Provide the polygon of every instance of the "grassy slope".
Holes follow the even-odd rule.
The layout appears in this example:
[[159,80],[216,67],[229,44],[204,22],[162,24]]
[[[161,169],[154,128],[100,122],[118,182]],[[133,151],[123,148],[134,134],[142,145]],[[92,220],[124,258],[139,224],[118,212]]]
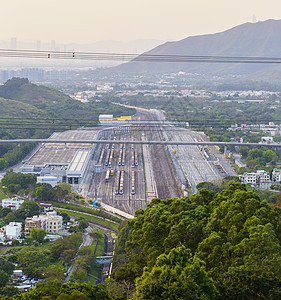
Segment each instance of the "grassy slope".
[[4,199],[8,198],[0,189],[0,198],[1,200]]
[[62,212],[65,212],[70,215],[72,216],[79,217],[102,224],[110,227],[116,230],[119,230],[119,225],[116,224],[112,222],[98,218],[94,216],[91,216],[81,212],[75,212],[71,210],[62,209],[64,210],[62,210],[58,208],[55,209]]

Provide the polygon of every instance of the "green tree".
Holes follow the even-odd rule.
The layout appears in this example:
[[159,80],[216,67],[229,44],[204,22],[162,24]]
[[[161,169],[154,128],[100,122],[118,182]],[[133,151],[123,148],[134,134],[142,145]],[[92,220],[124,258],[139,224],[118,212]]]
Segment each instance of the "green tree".
[[7,162],[4,158],[0,158],[0,170],[4,170],[7,166]]
[[44,278],[46,281],[50,281],[57,280],[61,281],[65,278],[64,271],[60,268],[54,265],[51,265],[46,268],[45,268],[43,272]]
[[34,240],[40,243],[42,243],[43,242],[46,235],[47,235],[47,231],[41,228],[32,228],[30,232],[30,237]]
[[19,209],[15,211],[17,219],[24,219],[27,217],[31,217],[35,215],[39,215],[42,209],[40,207],[36,202],[31,200],[27,200],[22,203],[20,208]]
[[24,247],[18,252],[17,253],[19,263],[21,268],[23,268],[24,273],[25,273],[30,276],[42,278],[42,268],[46,266],[47,262],[48,262],[46,254],[44,251],[42,251],[36,247],[32,246],[28,247]]
[[3,208],[1,208],[0,213],[0,218],[4,218],[5,217],[10,213],[13,211],[9,208],[5,207]]
[[7,273],[2,270],[0,270],[0,288],[2,288],[6,286],[9,280],[9,277]]
[[108,295],[107,287],[103,284],[94,285],[85,283],[81,283],[75,282],[63,283],[57,280],[53,281],[45,281],[36,285],[36,288],[32,289],[28,292],[20,295],[15,296],[15,297],[11,299],[21,299],[25,300],[30,299],[42,300],[53,299],[61,299],[59,300],[69,299],[73,300],[78,299],[105,300],[109,300],[110,299]]
[[2,270],[9,275],[11,275],[12,274],[15,267],[13,263],[4,259],[2,256],[0,259],[0,270]]
[[39,198],[44,201],[48,201],[48,200],[52,201],[54,200],[56,196],[54,190],[50,184],[42,184],[36,188],[35,195],[38,199]]
[[174,300],[183,299],[214,299],[217,293],[217,291],[213,281],[208,275],[206,271],[204,262],[195,257],[191,257],[191,252],[183,246],[170,250],[169,254],[162,254],[158,257],[155,265],[150,272],[148,268],[145,268],[143,274],[136,282],[136,292],[133,298],[136,299],[176,299]]
[[16,217],[14,213],[13,212],[9,212],[4,219],[6,223],[7,222],[8,223],[16,220]]

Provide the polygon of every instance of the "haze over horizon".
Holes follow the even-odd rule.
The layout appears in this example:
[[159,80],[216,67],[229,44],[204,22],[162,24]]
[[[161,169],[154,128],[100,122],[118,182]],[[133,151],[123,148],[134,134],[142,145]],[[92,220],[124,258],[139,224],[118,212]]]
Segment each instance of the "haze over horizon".
[[257,21],[263,21],[267,19],[281,19],[281,2],[277,0],[270,1],[270,5],[265,1],[228,1],[216,0],[212,1],[204,0],[197,1],[173,0],[165,0],[165,2],[158,0],[152,2],[147,0],[139,1],[122,0],[118,1],[109,0],[102,2],[82,0],[78,4],[72,0],[51,0],[46,4],[36,0],[15,0],[1,3],[2,16],[0,22],[1,27],[6,29],[1,33],[0,40],[9,40],[13,37],[21,41],[36,41],[49,42],[54,39],[58,43],[66,44],[71,43],[89,44],[101,41],[111,40],[127,42],[140,39],[173,40],[179,40],[194,35],[208,34],[220,32],[245,22],[252,22],[254,15]]

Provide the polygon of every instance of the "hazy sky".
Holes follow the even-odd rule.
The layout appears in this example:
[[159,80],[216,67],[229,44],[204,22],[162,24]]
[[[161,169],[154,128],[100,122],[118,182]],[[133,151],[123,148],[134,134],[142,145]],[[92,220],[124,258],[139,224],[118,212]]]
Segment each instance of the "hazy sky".
[[0,8],[1,12],[0,24],[1,40],[9,40],[12,36],[20,40],[39,40],[46,42],[54,39],[58,43],[90,43],[103,40],[116,40],[127,41],[141,39],[178,40],[193,35],[219,32],[240,24],[252,21],[254,14],[259,21],[270,19],[281,19],[281,0],[275,0],[144,0],[50,0],[46,1],[38,0],[1,0]]

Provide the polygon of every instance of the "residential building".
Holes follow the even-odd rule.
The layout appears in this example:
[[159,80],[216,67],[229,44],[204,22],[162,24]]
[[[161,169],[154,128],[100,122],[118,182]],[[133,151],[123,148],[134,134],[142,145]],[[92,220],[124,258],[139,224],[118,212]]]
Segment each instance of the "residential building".
[[47,212],[46,217],[46,231],[49,233],[58,233],[61,229],[62,231],[62,216],[58,216],[56,211],[51,211],[53,212]]
[[272,173],[272,180],[277,183],[281,183],[281,169],[277,169],[275,168]]
[[1,227],[0,230],[0,240],[2,241],[6,239],[6,227],[4,226],[5,227]]
[[258,188],[262,190],[269,189],[272,184],[272,182],[270,179],[270,173],[263,170],[258,170],[254,173],[255,172],[249,173],[245,172],[242,176],[239,176],[240,181],[246,184],[250,184],[253,188],[254,187]]
[[256,172],[258,179],[259,177],[259,182],[263,182],[270,181],[270,176],[269,172],[267,172],[263,170],[257,170]]
[[53,205],[52,204],[40,203],[40,205],[39,203],[40,207],[44,208],[44,212],[46,213],[52,211],[53,211]]
[[15,239],[19,239],[21,234],[22,224],[20,223],[14,222],[10,222],[6,227],[6,235],[7,239],[13,240]]
[[18,278],[18,279],[22,277],[23,275],[23,271],[21,270],[14,270],[13,272],[13,276],[12,274],[13,278]]
[[272,185],[272,181],[270,180],[268,181],[264,181],[259,183],[259,189],[262,190],[270,189],[271,185]]
[[27,236],[30,232],[32,228],[39,228],[46,229],[46,217],[41,215],[39,216],[35,216],[28,218],[25,219],[25,233]]
[[249,173],[245,172],[243,175],[243,176],[240,177],[241,181],[246,184],[256,185],[257,181],[257,174],[252,172],[253,173]]
[[22,199],[18,198],[14,197],[16,198],[7,199],[3,199],[2,202],[2,207],[12,208],[10,209],[15,210],[16,210],[20,208],[21,204],[25,201]]

